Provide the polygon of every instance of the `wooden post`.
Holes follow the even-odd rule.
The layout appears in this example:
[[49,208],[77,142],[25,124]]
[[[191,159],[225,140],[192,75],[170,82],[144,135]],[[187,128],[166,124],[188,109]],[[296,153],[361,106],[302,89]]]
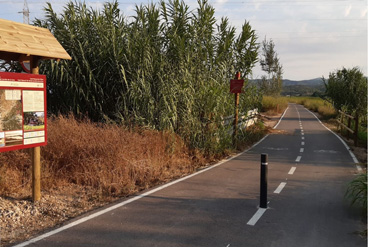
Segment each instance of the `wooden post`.
[[[39,201],[41,198],[41,164],[40,157],[41,159],[40,151],[40,147],[35,147],[31,149],[32,172],[32,198],[33,202]],[[37,58],[39,57],[31,56],[30,63],[31,73],[34,74],[39,74],[39,70],[38,63],[39,59]]]
[[359,126],[359,117],[358,112],[356,112],[355,119],[355,123],[354,138],[354,145],[357,146],[358,146],[358,142]]
[[343,136],[343,127],[342,126],[344,117],[343,119],[343,115],[344,116],[343,112],[341,112],[341,118],[340,122],[341,124],[339,126],[341,135]]
[[[236,137],[237,135],[238,117],[238,113],[239,109],[238,110],[239,102],[239,93],[235,93],[234,98],[235,96],[235,107],[234,118],[233,135],[233,144],[235,148],[237,145]],[[240,72],[237,72],[235,76],[235,79],[240,79]]]
[[[348,121],[348,128],[352,129],[351,128],[351,119],[349,116]],[[348,140],[350,137],[350,133],[348,130],[347,135]]]

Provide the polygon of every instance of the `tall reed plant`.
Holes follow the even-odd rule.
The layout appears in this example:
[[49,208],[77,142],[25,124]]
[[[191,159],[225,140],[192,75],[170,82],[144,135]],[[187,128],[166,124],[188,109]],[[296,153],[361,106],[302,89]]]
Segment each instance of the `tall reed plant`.
[[[48,84],[48,109],[55,114],[72,112],[85,115],[95,121],[99,121],[108,119],[125,124],[144,126],[160,130],[170,130],[179,134],[192,147],[203,149],[211,152],[227,145],[228,136],[222,125],[222,118],[233,114],[233,96],[229,92],[229,81],[238,70],[245,77],[250,73],[257,60],[258,48],[256,33],[246,20],[237,36],[236,28],[230,26],[228,19],[224,17],[217,23],[215,16],[215,9],[205,0],[199,0],[197,9],[192,10],[183,1],[171,0],[167,2],[162,1],[158,4],[137,5],[133,18],[125,18],[119,9],[118,2],[106,3],[100,11],[89,8],[82,2],[69,2],[61,14],[57,14],[49,2],[45,8],[46,19],[34,21],[35,25],[49,28],[54,35],[72,57],[72,61],[44,61],[41,65],[41,73],[47,74]],[[247,85],[241,99],[240,111],[245,111],[260,106],[261,97],[255,86]]]

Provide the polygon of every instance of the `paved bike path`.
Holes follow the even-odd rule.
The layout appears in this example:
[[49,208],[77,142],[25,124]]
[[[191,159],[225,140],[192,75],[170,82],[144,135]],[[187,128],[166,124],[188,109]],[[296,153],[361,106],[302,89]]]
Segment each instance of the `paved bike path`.
[[[149,191],[137,197],[128,198],[114,205],[76,219],[62,227],[17,246],[168,246],[222,246],[226,247],[241,246],[347,246],[366,246],[366,240],[359,237],[355,232],[365,228],[358,213],[350,208],[344,197],[347,182],[353,178],[356,171],[352,157],[341,141],[333,134],[322,126],[320,122],[307,110],[302,106],[291,104],[277,128],[283,134],[271,134],[250,150],[202,172]],[[247,224],[258,213],[259,195],[260,153],[269,153],[268,178],[269,207],[253,225]]]

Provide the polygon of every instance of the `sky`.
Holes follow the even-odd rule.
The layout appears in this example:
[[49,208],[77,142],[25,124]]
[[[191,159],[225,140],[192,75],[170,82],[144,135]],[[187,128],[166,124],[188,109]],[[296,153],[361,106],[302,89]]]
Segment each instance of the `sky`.
[[[229,18],[231,25],[240,31],[244,20],[248,21],[257,34],[259,44],[266,38],[274,41],[276,50],[283,68],[283,78],[293,80],[304,80],[322,77],[328,78],[329,74],[339,69],[357,67],[367,76],[367,20],[368,0],[208,0],[215,9],[215,14],[217,21],[225,16]],[[23,23],[23,0],[0,0],[0,18]],[[126,17],[134,15],[135,4],[145,4],[159,1],[157,0],[119,0],[119,7]],[[30,13],[30,24],[36,18],[43,19],[44,15],[43,9],[47,1],[37,0],[27,0]],[[67,1],[61,1],[49,0],[55,11],[61,11]],[[253,69],[252,78],[257,79],[266,74],[261,70],[259,64]],[[84,1],[92,8],[100,8],[105,1]],[[197,0],[184,0],[194,10],[197,6]]]

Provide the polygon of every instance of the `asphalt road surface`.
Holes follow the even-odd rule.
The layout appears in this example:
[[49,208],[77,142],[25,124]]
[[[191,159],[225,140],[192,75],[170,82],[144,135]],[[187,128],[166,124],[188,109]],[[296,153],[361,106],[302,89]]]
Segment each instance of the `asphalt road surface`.
[[[342,142],[332,133],[323,126],[314,115],[302,106],[290,104],[277,128],[281,133],[271,134],[251,149],[225,162],[220,163],[201,172],[120,202],[76,219],[59,228],[17,246],[91,247],[98,246],[154,246],[165,247],[186,246],[233,247],[237,246],[278,247],[338,247],[367,246],[366,239],[359,236],[357,232],[364,230],[365,225],[361,220],[360,212],[350,206],[344,198],[347,183],[353,178],[357,168],[351,155]],[[267,153],[269,158],[268,167],[268,209],[259,209],[260,173],[260,153]]]

